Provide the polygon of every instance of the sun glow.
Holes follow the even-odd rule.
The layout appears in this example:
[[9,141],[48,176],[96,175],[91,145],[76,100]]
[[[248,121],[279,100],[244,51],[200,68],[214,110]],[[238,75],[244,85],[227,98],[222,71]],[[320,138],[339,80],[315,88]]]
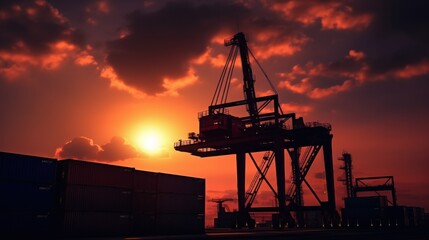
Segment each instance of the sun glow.
[[137,132],[135,136],[135,143],[138,149],[150,155],[154,155],[158,154],[163,150],[164,142],[164,138],[162,132],[156,129],[144,129],[144,130]]

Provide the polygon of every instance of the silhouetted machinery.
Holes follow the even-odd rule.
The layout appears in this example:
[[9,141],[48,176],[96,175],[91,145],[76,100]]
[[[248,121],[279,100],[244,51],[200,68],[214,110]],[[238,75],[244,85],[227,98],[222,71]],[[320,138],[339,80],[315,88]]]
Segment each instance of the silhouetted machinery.
[[[339,221],[336,211],[332,151],[331,140],[332,142],[331,125],[315,122],[305,124],[302,118],[296,118],[294,113],[284,114],[280,106],[277,93],[271,82],[267,79],[275,95],[256,97],[254,85],[254,79],[249,57],[249,52],[260,68],[260,65],[248,47],[244,34],[240,32],[232,38],[225,41],[225,46],[231,47],[225,66],[222,72],[212,100],[208,110],[199,114],[199,133],[190,133],[187,140],[181,140],[174,145],[176,150],[190,153],[195,156],[204,157],[218,156],[232,154],[236,154],[238,199],[237,227],[254,227],[255,222],[250,216],[250,212],[262,212],[273,213],[276,219],[275,227],[281,227],[303,225],[305,211],[316,211],[323,212],[324,218],[331,223]],[[322,148],[326,183],[327,199],[321,200],[306,178],[308,172],[317,155]],[[243,100],[227,102],[227,98],[233,73],[235,62],[239,52],[243,76],[243,86],[244,96]],[[262,182],[266,182],[275,197],[276,206],[256,207],[252,206]],[[250,157],[257,171],[246,192],[245,176],[246,154]],[[304,206],[302,188],[304,184],[317,199],[318,205]],[[291,160],[292,183],[286,191],[285,163],[285,149],[289,155]],[[275,164],[276,176],[276,188],[267,180],[266,175],[273,160]],[[242,106],[246,107],[247,115],[239,117],[230,114],[229,109]],[[256,152],[266,152],[259,166],[252,154]],[[261,67],[262,72],[266,75]]]
[[[393,176],[381,176],[356,178],[353,185],[352,170],[352,158],[351,154],[347,152],[343,152],[342,157],[338,158],[345,163],[339,168],[344,170],[344,178],[338,179],[345,183],[347,191],[347,196],[344,200],[345,206],[342,210],[342,224],[346,227],[377,227],[420,226],[424,224],[424,209],[418,207],[398,206],[397,201],[395,185]],[[390,192],[390,198],[380,193],[386,191]]]
[[[229,201],[233,201],[233,199],[231,198],[222,198],[220,199],[211,199],[210,202],[214,202],[217,203],[217,216],[214,220],[214,227],[217,228],[236,228],[237,224],[236,219],[237,221],[237,214],[239,214],[235,211],[230,211],[227,206],[228,205],[223,205],[223,203]],[[227,209],[228,211],[225,210]]]

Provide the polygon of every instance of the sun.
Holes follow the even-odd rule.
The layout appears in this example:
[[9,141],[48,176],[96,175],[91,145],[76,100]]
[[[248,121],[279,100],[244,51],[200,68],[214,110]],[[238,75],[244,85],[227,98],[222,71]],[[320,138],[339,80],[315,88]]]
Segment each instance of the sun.
[[153,155],[160,153],[162,149],[163,145],[163,138],[161,132],[160,132],[156,130],[145,130],[143,131],[138,133],[136,137],[136,143],[138,148],[142,151],[148,154]]

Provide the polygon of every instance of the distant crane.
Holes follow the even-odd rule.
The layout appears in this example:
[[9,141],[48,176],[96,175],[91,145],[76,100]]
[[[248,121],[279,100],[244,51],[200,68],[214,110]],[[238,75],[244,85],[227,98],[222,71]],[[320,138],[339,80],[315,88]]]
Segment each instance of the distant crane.
[[224,213],[225,211],[225,207],[223,207],[223,203],[228,201],[232,201],[235,199],[229,198],[221,198],[219,199],[212,199],[208,201],[213,202],[214,202],[218,204],[217,206],[218,212],[218,214],[222,212]]
[[[255,222],[250,216],[250,212],[263,212],[278,213],[280,223],[273,225],[282,227],[295,225],[290,212],[295,210],[299,226],[303,226],[303,211],[310,210],[321,210],[330,214],[332,219],[337,217],[336,211],[332,151],[331,125],[315,122],[305,124],[302,118],[296,118],[294,113],[284,114],[280,106],[277,93],[273,85],[249,48],[244,34],[240,32],[225,41],[225,46],[231,47],[208,110],[198,114],[199,124],[199,133],[189,133],[188,140],[181,140],[174,145],[176,150],[190,153],[195,156],[206,157],[236,154],[238,208],[237,227],[254,227]],[[323,149],[323,154],[326,177],[327,201],[321,200],[305,178],[320,149]],[[239,52],[243,77],[243,86],[244,100],[227,102],[234,67]],[[255,81],[251,67],[249,55],[253,58],[264,74],[274,94],[268,96],[256,97],[254,85]],[[270,207],[252,207],[253,202],[262,182],[266,182],[275,197],[278,206]],[[247,192],[245,186],[246,154],[248,154],[256,168],[257,172]],[[302,182],[306,185],[319,202],[319,206],[303,206]],[[293,181],[286,195],[285,170],[285,150],[291,158]],[[276,173],[276,188],[267,180],[266,175],[272,162],[274,162]],[[247,115],[239,117],[230,115],[228,109],[240,106],[245,106]],[[266,152],[262,161],[258,166],[253,156],[253,152]]]

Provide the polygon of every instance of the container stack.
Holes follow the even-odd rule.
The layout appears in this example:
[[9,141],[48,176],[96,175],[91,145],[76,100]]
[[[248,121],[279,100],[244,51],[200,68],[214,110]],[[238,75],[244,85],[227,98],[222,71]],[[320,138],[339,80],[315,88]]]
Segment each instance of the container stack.
[[136,170],[134,174],[134,194],[133,205],[134,227],[134,235],[151,235],[156,233],[156,217],[157,211],[156,207],[157,199],[157,193],[158,173],[149,172]]
[[0,152],[0,189],[1,193],[0,202],[1,209],[0,216],[0,231],[2,235],[13,236],[20,236],[24,235],[33,236],[39,236],[48,235],[52,233],[53,214],[55,207],[55,203],[56,161],[57,160],[53,159]]
[[158,179],[157,200],[156,231],[159,233],[172,234],[195,233],[204,233],[205,191],[205,180],[195,178],[166,174],[159,174]]
[[205,180],[203,179],[136,170],[132,168],[75,160],[59,160],[0,152],[0,190],[2,194],[0,198],[0,231],[2,235],[14,238],[19,238],[26,236],[36,237],[41,236],[48,238],[57,237],[80,237],[95,236],[99,237],[143,235],[178,234],[186,233],[195,234],[204,232],[205,188]]
[[345,207],[342,211],[343,221],[344,226],[359,227],[364,227],[383,226],[384,224],[385,207],[387,206],[387,198],[384,196],[371,196],[369,197],[363,197],[345,198]]
[[144,171],[135,171],[134,198],[133,210],[134,216],[134,233],[138,235],[163,234],[204,233],[205,189],[205,183],[204,179],[200,179],[167,174],[146,172]]
[[70,160],[58,161],[58,168],[59,172],[58,179],[59,190],[58,201],[58,224],[57,228],[61,235],[70,236],[108,236],[129,235],[132,231],[132,207],[134,175],[134,169],[130,168],[80,161]]

